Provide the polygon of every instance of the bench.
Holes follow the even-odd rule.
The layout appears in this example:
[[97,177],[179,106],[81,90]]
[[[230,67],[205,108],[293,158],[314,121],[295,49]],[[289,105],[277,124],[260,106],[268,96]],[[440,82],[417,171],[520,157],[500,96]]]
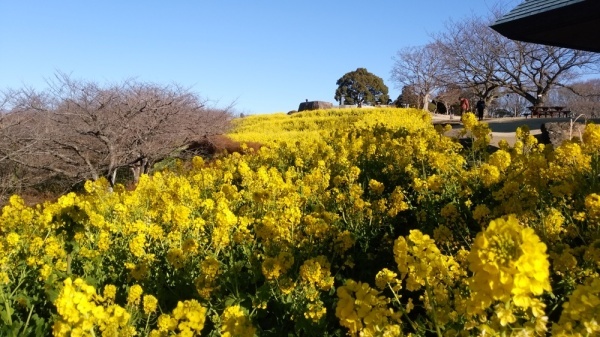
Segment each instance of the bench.
[[557,117],[570,117],[571,115],[571,111],[567,109],[564,108],[566,107],[554,106],[548,106],[550,107],[542,106],[538,106],[536,107],[528,107],[528,108],[531,112],[532,117],[537,115],[539,119],[543,114],[545,118],[546,116],[547,118],[549,114],[552,118],[556,113]]

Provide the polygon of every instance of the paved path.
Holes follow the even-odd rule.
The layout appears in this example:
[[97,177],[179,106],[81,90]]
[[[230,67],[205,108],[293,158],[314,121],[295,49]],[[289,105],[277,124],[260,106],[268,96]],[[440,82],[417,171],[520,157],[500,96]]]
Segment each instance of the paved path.
[[[489,125],[492,132],[492,138],[491,145],[497,146],[498,142],[502,139],[506,140],[511,146],[516,142],[515,133],[518,127],[525,125],[528,126],[532,135],[537,135],[541,134],[541,128],[542,124],[550,122],[570,122],[571,118],[535,118],[513,117],[506,118],[492,118],[484,119],[483,122]],[[432,115],[434,124],[451,124],[454,130],[462,129],[462,125],[459,118],[456,116],[451,120],[448,115]],[[594,123],[598,123],[600,120],[596,119]],[[579,121],[583,121],[581,118]]]

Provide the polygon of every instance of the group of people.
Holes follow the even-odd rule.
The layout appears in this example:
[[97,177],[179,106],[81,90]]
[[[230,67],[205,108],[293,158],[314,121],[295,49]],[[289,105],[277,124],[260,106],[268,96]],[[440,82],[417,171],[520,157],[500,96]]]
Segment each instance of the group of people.
[[[464,112],[466,112],[470,111],[470,104],[469,99],[468,99],[464,97],[460,97],[459,99],[460,105],[460,109],[461,117]],[[485,108],[485,101],[481,99],[476,103],[476,108],[479,121],[483,120],[483,116]]]

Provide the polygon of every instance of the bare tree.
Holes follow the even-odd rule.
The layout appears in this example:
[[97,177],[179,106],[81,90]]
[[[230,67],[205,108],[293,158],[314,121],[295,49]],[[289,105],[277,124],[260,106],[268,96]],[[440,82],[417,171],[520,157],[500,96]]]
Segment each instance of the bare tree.
[[497,59],[502,76],[498,78],[502,85],[511,91],[520,95],[535,106],[544,105],[547,96],[551,90],[557,87],[566,85],[588,71],[597,67],[600,61],[600,54],[570,49],[541,45],[509,40],[496,33],[496,43],[499,47],[497,51]]
[[486,25],[487,21],[479,17],[472,17],[467,19],[458,21],[449,21],[446,25],[446,30],[434,37],[436,46],[441,50],[446,73],[442,78],[447,81],[446,85],[452,88],[459,87],[471,93],[470,95],[485,100],[486,106],[490,106],[497,94],[498,90],[508,78],[502,71],[497,59],[496,33]]
[[458,113],[460,110],[460,104],[458,101],[459,97],[465,97],[470,98],[470,94],[456,85],[449,84],[445,86],[440,90],[438,91],[435,101],[440,103],[444,105],[446,109],[446,113],[453,115],[454,113]]
[[418,94],[423,96],[422,108],[426,110],[433,94],[442,87],[445,81],[442,78],[445,72],[440,48],[434,44],[428,44],[421,47],[408,47],[398,51],[394,60],[394,65],[392,71],[392,80],[396,82],[398,88],[405,86],[412,86]]
[[29,88],[24,88],[20,90],[6,90],[2,92],[2,100],[0,120],[0,202],[4,202],[6,197],[16,193],[21,194],[35,186],[53,179],[42,169],[21,165],[17,161],[36,152],[41,143],[41,135],[44,131],[45,126],[40,121],[39,114],[50,104],[46,95]]
[[124,155],[128,158],[124,161],[132,171],[136,183],[141,173],[147,173],[150,167],[157,161],[163,159],[190,142],[205,136],[220,134],[227,130],[231,116],[231,107],[223,108],[209,107],[206,101],[199,100],[198,96],[180,87],[164,88],[150,86],[142,84],[131,88],[131,93],[127,98],[129,111],[140,111],[130,124],[128,135],[124,141],[130,151]]
[[577,115],[583,114],[589,117],[598,117],[600,114],[600,79],[592,79],[584,81],[576,82],[571,84],[567,87],[562,87],[555,91],[551,96],[557,105],[562,105],[566,106]]
[[34,95],[21,94],[24,98],[19,111],[32,113],[35,117],[27,124],[39,130],[32,141],[35,151],[29,151],[18,156],[10,156],[11,160],[30,169],[43,170],[76,183],[88,179],[97,179],[104,175],[114,186],[119,169],[130,169],[136,183],[141,173],[147,173],[155,162],[168,156],[189,142],[202,136],[222,133],[227,129],[231,117],[230,108],[220,109],[207,106],[207,101],[186,89],[175,85],[164,86],[130,80],[108,86],[101,86],[94,82],[77,81],[64,74],[57,74],[56,79],[50,83],[49,88],[45,93],[48,98],[42,105]]
[[477,96],[484,99],[487,106],[491,106],[494,99],[503,92],[511,92],[520,95],[533,105],[543,105],[551,91],[576,79],[583,74],[596,71],[600,60],[600,54],[509,40],[488,27],[500,13],[496,10],[492,17],[484,18],[475,16],[458,21],[449,21],[446,25],[446,30],[434,36],[435,44],[442,50],[441,55],[444,61],[447,74],[441,78],[447,80],[449,85],[456,85],[470,90]]

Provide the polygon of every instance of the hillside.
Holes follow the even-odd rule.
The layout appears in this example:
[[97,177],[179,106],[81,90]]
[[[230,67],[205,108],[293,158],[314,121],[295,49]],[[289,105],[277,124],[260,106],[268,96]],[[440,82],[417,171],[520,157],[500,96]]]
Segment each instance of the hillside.
[[554,149],[540,144],[527,130],[517,129],[514,147],[502,141],[494,153],[488,152],[491,130],[470,114],[465,115],[460,136],[469,142],[443,136],[450,129],[433,125],[430,115],[416,110],[390,109],[316,111],[291,115],[253,116],[237,120],[231,138],[264,143],[262,149],[230,154],[206,161],[199,157],[144,176],[133,191],[118,185],[112,190],[105,178],[85,183],[85,193],[64,195],[57,201],[28,208],[19,196],[12,197],[0,216],[0,335],[243,336],[352,336],[583,335],[598,334],[600,275],[600,126],[588,125],[581,141],[569,141]]

